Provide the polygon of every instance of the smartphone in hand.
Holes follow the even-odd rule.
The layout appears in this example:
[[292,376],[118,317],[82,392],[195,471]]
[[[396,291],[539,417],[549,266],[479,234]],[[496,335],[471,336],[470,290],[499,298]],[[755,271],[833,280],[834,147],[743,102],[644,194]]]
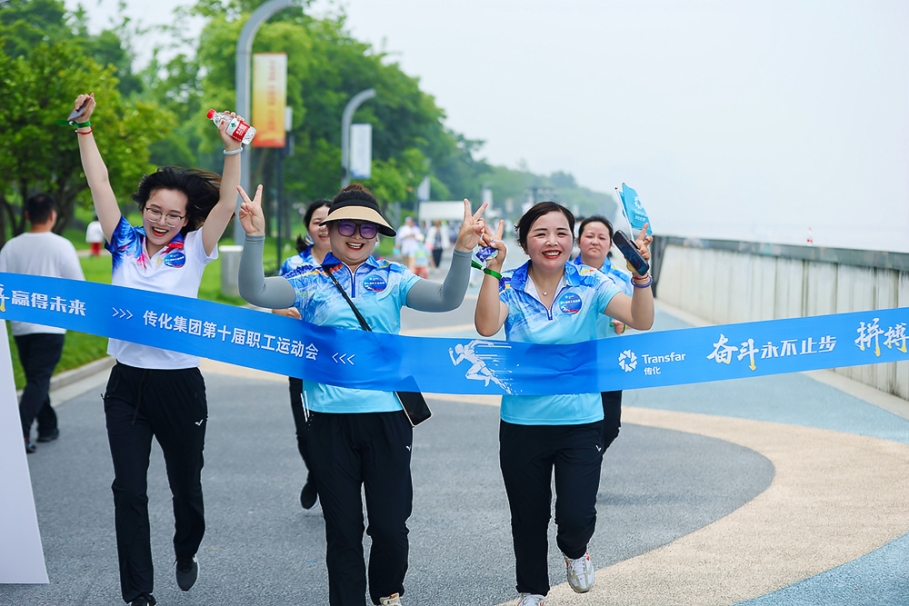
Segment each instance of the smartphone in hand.
[[72,110],[66,121],[71,122],[78,120],[83,114],[88,104],[89,100],[90,99],[86,99],[80,107]]
[[648,263],[641,255],[634,243],[620,230],[615,230],[613,237],[613,241],[625,258],[639,275],[643,276],[647,274],[650,268]]

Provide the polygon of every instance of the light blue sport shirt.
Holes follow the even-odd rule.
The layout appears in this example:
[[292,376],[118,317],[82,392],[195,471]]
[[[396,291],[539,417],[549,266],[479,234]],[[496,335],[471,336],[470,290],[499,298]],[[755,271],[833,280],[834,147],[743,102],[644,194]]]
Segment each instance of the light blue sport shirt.
[[[504,273],[499,286],[499,299],[508,305],[509,311],[505,324],[506,340],[513,341],[546,344],[570,344],[596,339],[598,321],[610,301],[621,290],[605,274],[588,266],[566,263],[563,282],[555,297],[550,311],[538,299],[524,291],[528,280],[529,262],[514,270]],[[575,425],[595,422],[604,419],[600,393],[591,393],[533,396],[502,396],[501,419],[507,422],[522,425]]]
[[[613,281],[620,291],[629,296],[633,295],[633,286],[631,280],[631,275],[616,268],[607,257],[599,271],[605,274],[609,279]],[[611,318],[605,315],[597,319],[597,338],[599,339],[617,336]],[[574,263],[579,266],[583,265],[580,255],[574,259]]]
[[[403,265],[370,257],[353,272],[329,252],[322,266],[315,265],[310,254],[308,262],[284,275],[296,292],[295,306],[305,320],[315,324],[345,329],[362,330],[355,314],[325,271],[330,271],[348,294],[373,331],[395,334],[400,332],[400,310],[405,305],[408,292],[419,279]],[[392,412],[401,410],[401,405],[393,392],[387,392],[337,387],[306,380],[303,384],[308,406],[314,412],[329,413],[357,413]],[[364,372],[369,372],[368,365],[364,362]]]
[[315,262],[311,252],[312,246],[308,245],[303,251],[286,259],[282,264],[278,273],[279,276],[285,276],[294,270],[304,265],[315,265]]

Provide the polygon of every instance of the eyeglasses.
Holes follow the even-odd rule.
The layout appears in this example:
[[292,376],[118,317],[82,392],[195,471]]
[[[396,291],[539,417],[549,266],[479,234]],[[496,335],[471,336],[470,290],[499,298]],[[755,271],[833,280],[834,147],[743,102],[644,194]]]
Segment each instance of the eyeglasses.
[[[356,233],[358,225],[355,221],[349,220],[338,220],[338,232],[343,236],[348,237],[352,236]],[[360,236],[367,240],[376,237],[377,233],[377,224],[370,222],[359,223],[359,232]]]
[[170,213],[164,214],[160,210],[148,207],[144,207],[150,220],[155,223],[159,223],[163,216],[165,219],[165,225],[172,227],[179,225],[181,221],[185,218],[185,214],[183,216]]

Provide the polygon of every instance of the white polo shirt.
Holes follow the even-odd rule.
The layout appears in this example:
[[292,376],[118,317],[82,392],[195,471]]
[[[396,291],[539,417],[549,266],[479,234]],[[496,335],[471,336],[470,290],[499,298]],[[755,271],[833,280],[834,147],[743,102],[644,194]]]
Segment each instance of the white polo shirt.
[[[131,226],[125,218],[121,219],[107,247],[113,256],[112,285],[120,286],[193,298],[197,298],[203,271],[206,265],[218,257],[216,246],[210,255],[206,255],[202,240],[202,228],[188,233],[185,238],[179,234],[165,247],[149,258],[145,246],[145,228]],[[125,365],[150,369],[185,369],[199,366],[199,358],[195,356],[110,338],[107,352]]]

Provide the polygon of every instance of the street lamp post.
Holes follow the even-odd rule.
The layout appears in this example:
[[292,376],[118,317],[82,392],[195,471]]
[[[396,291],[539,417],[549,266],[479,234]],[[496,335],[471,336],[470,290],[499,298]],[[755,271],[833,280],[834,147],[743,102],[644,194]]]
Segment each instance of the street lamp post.
[[[296,6],[296,0],[270,0],[257,8],[244,25],[237,43],[236,52],[236,112],[250,121],[251,58],[253,41],[260,26],[271,16],[282,9]],[[246,158],[241,164],[241,185],[247,192],[252,193],[250,189],[250,161]],[[234,240],[236,245],[242,245],[245,239],[245,233],[238,219],[234,226]],[[239,210],[240,198],[237,199],[237,213]]]
[[350,131],[353,114],[360,105],[367,100],[375,97],[376,93],[375,89],[367,89],[357,94],[349,101],[344,110],[342,116],[341,144],[342,158],[342,172],[341,187],[343,188],[350,184]]

